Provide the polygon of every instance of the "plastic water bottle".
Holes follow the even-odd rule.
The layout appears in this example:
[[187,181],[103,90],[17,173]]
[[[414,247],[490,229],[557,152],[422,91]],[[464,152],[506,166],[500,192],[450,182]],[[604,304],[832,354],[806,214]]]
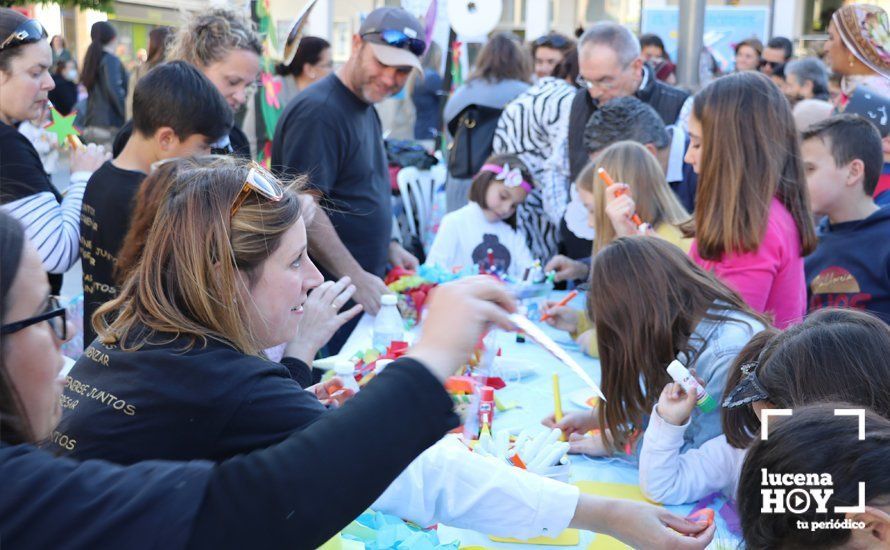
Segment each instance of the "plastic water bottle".
[[343,386],[343,388],[351,390],[356,394],[359,390],[359,386],[355,379],[354,372],[354,364],[350,361],[341,361],[336,363],[334,368],[335,378],[339,379]]
[[404,337],[404,322],[397,308],[397,297],[392,294],[384,294],[381,299],[382,306],[375,319],[373,330],[373,347],[379,350],[384,350],[388,348],[393,341],[403,341]]

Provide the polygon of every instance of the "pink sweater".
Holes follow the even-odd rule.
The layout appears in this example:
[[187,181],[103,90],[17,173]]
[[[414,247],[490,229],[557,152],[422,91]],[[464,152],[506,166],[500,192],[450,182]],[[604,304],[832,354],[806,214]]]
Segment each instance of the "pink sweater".
[[765,235],[758,250],[741,254],[725,254],[720,261],[706,260],[699,257],[697,244],[694,240],[689,255],[701,267],[713,273],[730,287],[737,291],[753,310],[772,314],[777,327],[784,328],[801,320],[806,313],[806,287],[804,271],[804,261],[801,255],[800,236],[793,218],[790,213],[777,198],[772,199]]

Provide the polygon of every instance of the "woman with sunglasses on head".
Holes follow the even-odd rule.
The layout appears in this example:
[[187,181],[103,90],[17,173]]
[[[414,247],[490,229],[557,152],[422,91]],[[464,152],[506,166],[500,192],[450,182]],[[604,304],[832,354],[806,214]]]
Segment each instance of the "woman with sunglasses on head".
[[[262,349],[297,339],[307,330],[305,308],[307,293],[321,283],[321,275],[306,254],[306,233],[298,194],[224,156],[179,161],[146,242],[145,249],[118,297],[100,310],[94,320],[99,336],[71,371],[62,402],[70,404],[50,447],[75,458],[103,458],[126,465],[146,459],[223,460],[280,442],[292,432],[316,425],[330,414],[319,401],[331,397],[327,387],[311,387],[307,392],[293,376],[306,366],[295,359],[283,366],[262,357]],[[482,458],[451,439],[429,449],[410,465],[375,503],[375,508],[427,525],[438,521],[497,534],[530,537],[572,526],[609,532],[642,546],[662,546],[680,542],[698,548],[710,535],[703,528],[647,506],[629,508],[606,501],[579,494],[575,488]],[[506,326],[505,309],[515,308],[502,286],[489,278],[473,278],[435,292],[419,344],[384,372],[414,370],[414,362],[454,366],[464,362],[487,320]],[[363,449],[388,445],[377,438],[380,422],[403,422],[367,413],[363,421],[364,435],[336,434],[337,439],[348,437],[352,450],[324,467],[324,472],[350,468],[348,462],[367,460]],[[332,491],[345,500],[355,489],[351,480],[338,479],[338,485],[318,492],[306,487],[307,502]],[[424,413],[399,395],[389,394],[393,406],[423,424]],[[476,310],[463,306],[465,299],[440,307],[436,302],[450,299],[451,292],[467,292]],[[637,520],[636,528],[609,519],[622,513]],[[406,392],[421,395],[432,391],[418,382]],[[696,538],[681,537],[666,525],[687,533],[700,533]],[[374,380],[354,400],[380,383]],[[321,479],[321,464],[309,467]],[[356,409],[351,399],[342,410]]]
[[540,79],[552,76],[556,67],[562,62],[568,52],[575,47],[575,41],[559,33],[552,32],[538,38],[532,42],[531,51],[534,65],[533,67],[535,79]]
[[[215,8],[205,12],[194,14],[178,29],[167,49],[167,60],[179,60],[188,62],[200,70],[214,85],[226,100],[234,113],[240,110],[252,95],[260,70],[260,57],[263,51],[262,40],[255,30],[252,22],[231,10]],[[213,153],[231,154],[244,159],[251,158],[250,143],[245,133],[235,124],[227,137],[214,145]],[[132,119],[118,132],[113,145],[113,154],[116,158],[130,138],[133,127]]]
[[104,150],[93,145],[75,148],[71,160],[71,184],[64,198],[51,182],[34,147],[17,129],[19,123],[36,118],[48,103],[47,94],[55,86],[49,70],[52,66],[52,53],[45,31],[38,21],[28,19],[17,11],[0,7],[0,203],[3,209],[21,221],[28,236],[36,245],[45,269],[51,274],[51,282],[56,293],[61,287],[61,275],[78,259],[79,222],[82,198],[89,176],[106,160]]
[[[82,462],[56,457],[34,445],[47,438],[69,447],[77,444],[53,431],[63,408],[77,407],[77,402],[60,397],[62,384],[59,374],[64,362],[59,348],[74,330],[53,296],[36,251],[28,241],[20,224],[6,213],[0,212],[0,384],[0,479],[4,479],[0,503],[0,532],[9,548],[89,548],[123,546],[130,548],[229,548],[268,547],[312,548],[320,545],[362,512],[411,460],[458,423],[442,381],[457,368],[459,353],[469,353],[485,325],[494,322],[503,326],[513,299],[492,281],[478,279],[438,290],[431,298],[428,321],[442,329],[424,336],[408,358],[400,359],[343,409],[331,412],[296,434],[282,434],[278,444],[216,464],[209,462],[145,462],[126,467],[96,460]],[[373,428],[375,445],[363,445],[369,417],[380,423]],[[316,474],[323,466],[338,472],[336,489],[328,478]]]

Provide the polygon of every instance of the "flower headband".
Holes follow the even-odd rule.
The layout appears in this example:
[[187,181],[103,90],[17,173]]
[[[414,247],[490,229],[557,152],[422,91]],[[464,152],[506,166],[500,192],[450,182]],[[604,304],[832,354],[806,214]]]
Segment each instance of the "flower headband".
[[529,193],[534,189],[531,184],[523,180],[521,172],[519,168],[510,168],[509,164],[505,163],[502,167],[494,164],[484,164],[479,171],[484,172],[490,172],[496,174],[496,180],[501,181],[509,188],[521,187]]

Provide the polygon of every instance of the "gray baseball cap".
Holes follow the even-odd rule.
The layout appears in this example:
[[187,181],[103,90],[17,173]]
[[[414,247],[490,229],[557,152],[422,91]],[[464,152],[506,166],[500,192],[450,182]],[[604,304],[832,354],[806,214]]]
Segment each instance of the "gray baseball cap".
[[359,35],[370,45],[375,56],[380,63],[389,66],[409,66],[419,70],[423,70],[419,58],[425,50],[425,31],[418,19],[403,9],[392,7],[383,7],[374,10],[366,17],[359,30]]

